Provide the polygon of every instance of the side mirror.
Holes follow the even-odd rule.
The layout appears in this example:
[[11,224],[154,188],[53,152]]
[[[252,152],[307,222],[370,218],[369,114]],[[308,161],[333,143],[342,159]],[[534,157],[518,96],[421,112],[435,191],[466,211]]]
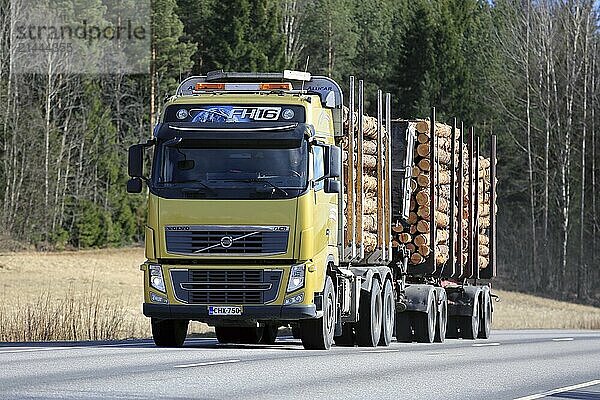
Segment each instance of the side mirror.
[[340,177],[341,173],[341,148],[331,145],[324,147],[325,166],[324,176],[327,178],[335,178]]
[[324,180],[324,192],[327,193],[331,194],[335,193],[339,194],[341,191],[341,182],[333,179],[329,178]]
[[134,178],[128,180],[127,185],[127,192],[130,193],[141,193],[142,191],[142,179],[138,177],[134,177]]
[[143,177],[143,162],[144,144],[137,144],[130,146],[128,154],[128,175],[134,178],[139,178]]

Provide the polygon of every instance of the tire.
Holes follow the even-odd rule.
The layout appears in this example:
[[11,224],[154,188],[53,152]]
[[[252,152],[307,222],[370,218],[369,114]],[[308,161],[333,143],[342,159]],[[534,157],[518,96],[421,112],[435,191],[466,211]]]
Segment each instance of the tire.
[[448,300],[444,299],[441,304],[438,313],[435,338],[435,342],[443,343],[446,337],[448,321],[447,301]]
[[219,343],[225,344],[228,343],[240,343],[241,339],[238,330],[241,328],[233,327],[215,327],[215,334]]
[[434,297],[431,298],[427,313],[417,312],[414,315],[414,333],[416,341],[420,343],[433,343],[436,335],[437,307],[436,308]]
[[480,312],[479,300],[477,296],[474,300],[473,309],[473,316],[460,316],[459,319],[460,336],[465,339],[476,339],[479,332]]
[[186,338],[189,321],[187,320],[174,320],[170,319],[164,320],[159,320],[152,317],[151,322],[152,334],[155,345],[159,347],[181,347],[183,344]]
[[350,322],[342,325],[342,335],[334,337],[334,341],[337,347],[338,346],[353,347],[355,343],[355,336],[353,326]]
[[389,346],[391,342],[393,335],[395,320],[394,322],[395,314],[395,303],[391,281],[387,280],[384,286],[382,297],[382,320],[380,337],[378,345],[383,346]]
[[336,299],[331,278],[327,276],[323,293],[323,315],[321,318],[304,320],[300,322],[301,332],[301,339],[305,349],[326,350],[330,348],[333,342],[333,337],[335,329],[336,307]]
[[492,315],[492,306],[491,299],[488,292],[484,292],[483,296],[483,300],[481,309],[481,313],[479,329],[478,338],[487,339],[489,338],[491,333]]
[[402,312],[398,312],[395,317],[396,337],[397,341],[403,343],[408,343],[412,342],[413,338],[412,327],[412,319],[409,311]]
[[242,328],[238,328],[240,332],[241,338],[240,343],[245,344],[257,344],[261,343],[264,331],[264,327],[246,327]]
[[301,339],[301,333],[300,326],[298,325],[293,325],[291,328],[292,335],[294,339]]
[[378,280],[373,279],[370,293],[362,290],[359,307],[359,320],[356,326],[356,341],[359,346],[364,347],[376,347],[379,341],[381,332],[382,306],[382,298],[380,285]]
[[273,323],[268,323],[263,327],[262,337],[259,343],[272,345],[276,343],[276,339],[278,334],[278,329],[279,329],[278,325],[277,325]]
[[451,339],[457,339],[460,337],[459,332],[459,321],[457,316],[449,316],[447,321],[446,338]]

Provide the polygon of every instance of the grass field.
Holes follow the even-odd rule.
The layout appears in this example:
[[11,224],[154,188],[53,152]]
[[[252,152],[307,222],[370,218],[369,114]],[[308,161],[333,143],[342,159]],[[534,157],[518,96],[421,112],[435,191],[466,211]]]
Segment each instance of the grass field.
[[[141,314],[142,292],[142,273],[138,266],[144,259],[142,248],[116,249],[53,253],[26,252],[0,253],[0,341],[35,340],[76,340],[149,337],[149,321]],[[502,301],[495,303],[494,329],[545,328],[600,329],[600,308],[567,303],[518,293],[493,290]],[[205,324],[193,323],[192,333],[205,333],[208,329]]]

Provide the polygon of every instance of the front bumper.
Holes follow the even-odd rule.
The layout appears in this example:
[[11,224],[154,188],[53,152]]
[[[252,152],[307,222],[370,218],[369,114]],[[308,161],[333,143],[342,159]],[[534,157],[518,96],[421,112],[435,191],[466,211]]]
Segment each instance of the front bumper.
[[264,320],[289,320],[312,319],[317,318],[317,313],[315,304],[303,305],[302,304],[285,306],[280,305],[258,306],[243,306],[243,314],[239,316],[208,316],[208,305],[181,305],[155,304],[143,303],[143,312],[145,316],[150,317],[164,319],[186,319],[204,321],[208,321],[218,319],[222,320],[225,319],[233,321]]

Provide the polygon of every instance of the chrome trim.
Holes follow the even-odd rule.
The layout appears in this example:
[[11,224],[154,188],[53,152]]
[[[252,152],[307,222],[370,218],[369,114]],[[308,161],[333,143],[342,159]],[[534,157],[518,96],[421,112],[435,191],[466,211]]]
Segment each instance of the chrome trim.
[[[205,248],[193,251],[194,254],[199,253],[203,251],[218,247],[220,246],[224,248],[228,248],[232,246],[231,245],[227,247],[224,246],[221,242],[223,238],[222,237],[219,243],[206,247]],[[230,239],[232,239],[232,243],[238,240],[240,240],[257,234],[261,232],[260,231],[256,231],[251,233],[233,238]]]
[[[255,292],[264,291],[269,291],[272,287],[272,283],[261,282],[249,283],[235,282],[237,283],[215,282],[206,283],[194,282],[183,282],[185,283],[180,283],[180,287],[185,290],[192,291],[212,292],[233,291],[257,291]],[[263,287],[243,288],[226,288],[214,289],[202,288],[194,289],[183,286],[186,285],[203,285],[205,284],[214,285],[218,285],[225,284],[230,286],[235,285],[243,285],[247,286],[251,285],[256,286],[261,286]]]

